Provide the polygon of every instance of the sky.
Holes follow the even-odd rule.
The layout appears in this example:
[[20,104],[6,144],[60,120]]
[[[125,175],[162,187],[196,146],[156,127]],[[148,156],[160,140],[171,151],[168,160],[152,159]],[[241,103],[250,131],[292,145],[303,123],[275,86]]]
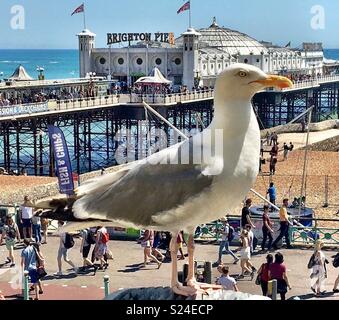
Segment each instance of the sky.
[[[285,45],[291,41],[293,47],[299,47],[302,42],[323,42],[325,48],[339,48],[339,0],[204,0],[191,0],[192,16],[192,24],[195,29],[209,26],[215,16],[219,25],[243,32],[258,40],[269,41],[279,45]],[[82,14],[71,16],[72,11],[81,4],[84,0],[0,0],[0,48],[27,49],[76,49],[78,44],[76,34],[83,29],[83,18]],[[188,13],[176,14],[179,7],[184,4],[185,0],[85,0],[87,25],[88,29],[97,34],[96,47],[106,47],[106,33],[111,32],[174,32],[177,38],[188,26]],[[11,11],[16,4],[22,6],[25,12],[24,24],[21,20],[23,29],[13,29],[11,25],[14,15]]]

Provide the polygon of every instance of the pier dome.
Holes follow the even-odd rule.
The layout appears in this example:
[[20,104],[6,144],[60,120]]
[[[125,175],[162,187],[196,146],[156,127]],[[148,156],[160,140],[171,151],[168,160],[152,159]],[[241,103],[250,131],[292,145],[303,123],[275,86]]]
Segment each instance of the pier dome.
[[256,40],[245,34],[240,32],[219,26],[214,18],[212,24],[208,28],[204,28],[197,30],[201,34],[199,38],[199,44],[200,48],[213,48],[221,50],[233,56],[236,55],[240,55],[244,56],[249,55],[255,55],[268,54],[268,49]]

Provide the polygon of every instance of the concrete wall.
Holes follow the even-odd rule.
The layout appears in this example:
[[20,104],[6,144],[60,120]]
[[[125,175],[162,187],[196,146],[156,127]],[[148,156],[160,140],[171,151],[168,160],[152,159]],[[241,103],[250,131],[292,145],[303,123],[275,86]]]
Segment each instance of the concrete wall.
[[335,152],[339,152],[339,136],[337,136],[332,138],[331,138],[314,144],[310,146],[309,145],[309,150],[314,151],[322,151]]

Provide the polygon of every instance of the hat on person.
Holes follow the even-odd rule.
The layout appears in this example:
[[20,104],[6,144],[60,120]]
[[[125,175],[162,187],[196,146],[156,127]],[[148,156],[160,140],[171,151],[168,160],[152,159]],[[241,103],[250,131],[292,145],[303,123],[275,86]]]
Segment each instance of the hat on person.
[[228,221],[227,217],[223,217],[219,220],[222,222],[228,222]]

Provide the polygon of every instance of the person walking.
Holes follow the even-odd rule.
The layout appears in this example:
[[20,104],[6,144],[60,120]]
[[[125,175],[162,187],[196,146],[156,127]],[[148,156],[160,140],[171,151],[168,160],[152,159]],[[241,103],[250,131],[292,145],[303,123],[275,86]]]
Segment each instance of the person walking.
[[95,274],[98,268],[93,262],[89,259],[88,258],[90,251],[92,245],[96,244],[96,238],[94,232],[88,228],[87,228],[83,230],[82,229],[81,235],[82,239],[80,247],[80,253],[82,254],[83,262],[83,267],[79,270],[84,271],[88,268],[93,268],[94,274]]
[[273,262],[273,255],[269,254],[266,257],[266,263],[263,263],[259,269],[258,272],[258,276],[260,280],[260,285],[262,290],[263,296],[267,296],[268,291],[269,273],[269,268],[270,266]]
[[8,251],[8,255],[7,259],[6,264],[10,264],[10,268],[15,267],[14,249],[17,239],[20,243],[21,240],[19,231],[18,227],[11,216],[6,217],[6,222],[3,228],[0,243],[1,246],[3,242],[3,239],[5,239],[6,248]]
[[252,198],[251,200],[250,198],[246,200],[245,205],[242,210],[241,223],[242,230],[243,228],[244,230],[247,224],[248,224],[252,226],[252,228],[255,228],[255,225],[253,224],[251,219],[250,208],[252,205]]
[[263,222],[262,232],[263,234],[262,246],[261,247],[263,252],[265,252],[265,248],[267,239],[268,237],[268,243],[267,250],[270,250],[272,245],[273,239],[273,234],[274,232],[272,228],[273,225],[270,218],[269,217],[269,207],[268,205],[264,205]]
[[229,249],[231,239],[234,235],[233,236],[234,231],[232,227],[229,225],[228,221],[229,220],[225,217],[221,219],[222,224],[223,222],[222,231],[222,235],[219,247],[219,254],[217,263],[218,265],[222,264],[222,256],[224,248],[226,250],[226,254],[230,254],[233,258],[234,260],[234,264],[237,264],[240,259],[234,254],[230,248]]
[[251,278],[253,281],[254,273],[250,268],[249,266],[249,262],[251,258],[250,245],[249,241],[248,232],[244,229],[241,233],[240,237],[240,241],[242,246],[242,248],[240,252],[240,257],[241,273],[238,277],[238,279],[243,279],[245,276],[246,271],[247,273],[251,274]]
[[[339,273],[338,275],[334,285],[333,292],[335,293],[339,293]],[[333,266],[336,268],[338,268],[339,266],[339,253],[338,253],[332,258],[334,258],[333,262]]]
[[272,245],[273,249],[277,250],[277,245],[280,240],[284,237],[286,242],[287,248],[291,250],[292,247],[290,243],[289,232],[289,226],[293,224],[289,221],[289,217],[287,212],[288,204],[288,199],[284,199],[283,201],[283,205],[280,210],[279,212],[280,226],[280,233],[278,237],[275,240]]
[[154,231],[152,230],[145,230],[142,238],[140,238],[141,242],[141,245],[144,249],[144,267],[146,267],[148,261],[146,260],[150,259],[158,264],[158,268],[160,268],[162,264],[162,262],[157,259],[152,253],[152,246],[154,238]]
[[[38,279],[38,283],[37,283],[39,291],[39,295],[44,293],[42,286],[42,280],[47,274],[45,271],[45,259],[41,251],[40,247],[41,245],[37,243],[31,243],[36,252],[35,251],[37,258],[37,265]],[[35,290],[34,286],[35,285],[31,286],[30,291],[34,291]]]
[[239,292],[235,278],[231,277],[229,274],[229,267],[227,266],[223,266],[220,268],[221,276],[217,279],[216,283],[217,285],[221,285],[222,286],[224,290]]
[[326,261],[326,259],[325,255],[322,250],[323,244],[322,240],[317,240],[315,245],[314,252],[310,260],[312,265],[311,268],[311,276],[310,274],[311,282],[311,289],[315,294],[318,297],[322,295],[324,295],[324,291],[322,291],[324,288],[325,279],[327,278]]
[[285,143],[284,142],[283,149],[283,157],[285,162],[288,158],[288,154],[290,150],[289,146]]
[[96,239],[95,254],[95,258],[99,260],[100,264],[99,270],[102,270],[107,269],[108,265],[107,261],[105,260],[105,256],[108,250],[107,244],[109,241],[109,235],[107,229],[103,226],[99,226],[99,229],[97,230]]
[[155,232],[154,240],[153,242],[152,249],[152,253],[158,260],[163,261],[165,260],[165,255],[162,254],[159,247],[161,243],[161,236],[162,238],[161,232]]
[[32,224],[31,220],[33,216],[33,204],[30,199],[28,195],[24,196],[24,202],[20,207],[19,211],[20,221],[23,227],[23,237],[26,238],[32,239]]
[[[74,241],[72,237],[69,233],[63,232],[59,234],[60,239],[59,243],[58,256],[57,254],[58,271],[53,275],[57,276],[61,276],[63,275],[62,270],[62,258],[63,258],[65,262],[71,266],[75,272],[76,273],[78,272],[78,268],[75,265],[69,258],[68,253],[70,249],[74,246]],[[61,228],[65,223],[62,221],[58,221],[58,227]]]
[[42,211],[37,211],[33,216],[31,220],[32,222],[33,231],[36,243],[40,244],[42,240],[41,231],[41,220],[39,216],[39,213]]
[[276,188],[273,182],[271,182],[269,187],[267,191],[267,193],[269,196],[269,201],[273,204],[275,205],[276,203],[276,195],[277,193]]
[[291,152],[294,150],[294,146],[292,142],[290,142],[289,149],[290,153]]
[[178,233],[177,239],[178,249],[180,253],[180,257],[179,260],[185,260],[185,256],[183,250],[184,237],[183,231],[182,231]]
[[42,229],[43,236],[41,244],[47,244],[47,235],[48,231],[49,221],[47,218],[40,217],[41,227],[41,231]]
[[281,300],[286,300],[286,297],[287,289],[291,290],[292,289],[290,285],[289,280],[287,276],[287,271],[286,267],[283,262],[284,262],[284,258],[282,254],[278,252],[275,256],[275,261],[269,265],[269,280],[277,280],[277,292],[280,294]]
[[37,258],[38,258],[35,250],[31,243],[30,239],[24,239],[24,243],[25,247],[22,252],[21,255],[21,264],[23,271],[28,271],[30,279],[35,291],[35,300],[39,300],[38,280],[37,262]]

